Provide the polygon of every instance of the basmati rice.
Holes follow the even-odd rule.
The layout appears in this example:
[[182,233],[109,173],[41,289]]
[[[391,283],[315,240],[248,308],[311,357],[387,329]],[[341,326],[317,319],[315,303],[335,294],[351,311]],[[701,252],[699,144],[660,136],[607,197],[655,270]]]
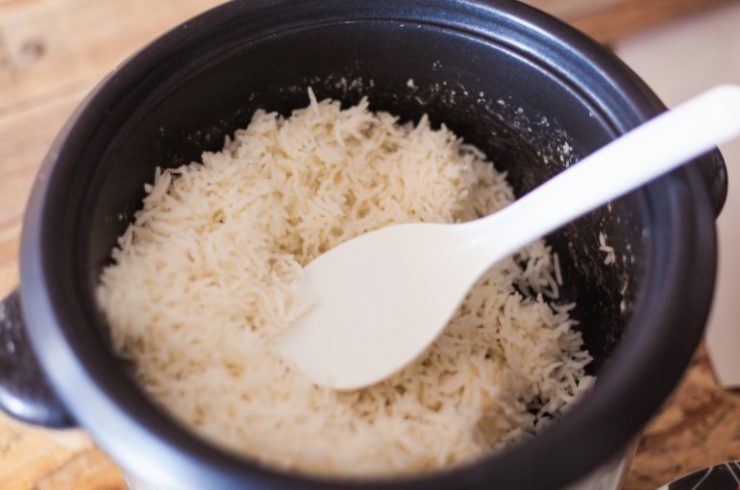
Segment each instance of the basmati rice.
[[514,200],[511,188],[480,151],[462,141],[444,126],[435,131],[425,116],[416,124],[403,124],[386,112],[370,113],[367,100],[342,111],[339,101],[317,101],[310,90],[310,105],[286,117],[257,110],[249,126],[227,139],[223,151],[203,154],[202,162],[165,170],[157,169],[141,208],[112,253],[113,263],[102,272],[97,299],[108,321],[115,351],[133,364],[133,374],[144,390],[168,412],[206,439],[261,462],[288,470],[346,477],[387,476],[429,471],[469,461],[534,433],[560,413],[593,381],[583,370],[590,360],[569,313],[573,305],[555,305],[561,276],[553,277],[553,255],[544,241],[537,241],[510,258],[500,262],[476,284],[443,334],[419,361],[377,385],[352,392],[337,392],[314,385],[272,353],[270,339],[306,310],[310,301],[301,294],[302,267],[323,252],[355,236],[395,222],[464,222],[496,211]]
[[611,265],[616,263],[616,255],[615,251],[613,247],[607,244],[607,235],[603,232],[599,232],[598,238],[599,240],[599,250],[605,253],[604,264],[607,265]]

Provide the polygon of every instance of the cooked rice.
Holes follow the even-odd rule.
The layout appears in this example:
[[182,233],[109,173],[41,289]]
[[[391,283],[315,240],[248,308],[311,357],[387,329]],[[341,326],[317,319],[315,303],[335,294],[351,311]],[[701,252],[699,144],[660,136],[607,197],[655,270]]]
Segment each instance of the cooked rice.
[[537,241],[510,258],[500,262],[478,282],[442,335],[419,361],[375,386],[352,392],[338,392],[316,386],[286,364],[270,350],[270,339],[311,306],[301,292],[302,267],[323,252],[357,235],[392,223],[467,221],[496,211],[514,200],[511,188],[480,151],[464,142],[445,127],[434,130],[425,116],[414,126],[384,112],[370,113],[367,100],[343,110],[335,100],[317,102],[310,90],[310,105],[287,118],[257,110],[248,128],[237,131],[220,152],[204,153],[201,162],[156,172],[140,210],[112,253],[113,261],[102,273],[97,299],[109,322],[115,352],[132,363],[136,380],[164,409],[203,437],[238,453],[277,467],[304,472],[353,477],[411,474],[465,462],[537,432],[546,422],[560,414],[592,381],[583,368],[591,360],[569,314],[573,305],[555,305],[561,276],[554,277],[553,254],[543,241]]

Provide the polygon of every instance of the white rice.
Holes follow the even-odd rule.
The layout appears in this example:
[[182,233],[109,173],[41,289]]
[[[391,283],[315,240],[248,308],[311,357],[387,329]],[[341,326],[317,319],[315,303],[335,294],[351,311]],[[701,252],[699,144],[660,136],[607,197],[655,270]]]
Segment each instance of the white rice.
[[97,297],[110,325],[115,352],[132,363],[136,380],[164,409],[200,435],[224,447],[267,464],[296,471],[349,477],[386,476],[428,471],[468,461],[534,433],[552,417],[559,415],[592,380],[583,371],[590,358],[569,314],[572,305],[554,305],[561,276],[554,277],[553,254],[541,240],[496,265],[471,292],[448,327],[422,359],[378,385],[352,392],[337,392],[313,385],[299,372],[294,371],[270,350],[270,339],[302,313],[308,305],[300,289],[303,266],[323,252],[355,236],[395,222],[455,222],[473,219],[496,211],[512,201],[513,191],[480,151],[464,143],[446,128],[433,130],[425,116],[416,124],[400,124],[392,114],[369,112],[367,100],[342,111],[337,101],[317,102],[310,90],[310,105],[287,118],[257,110],[248,128],[237,131],[220,152],[203,154],[202,162],[167,170],[157,170],[142,207],[112,253],[113,263],[103,271]]
[[604,262],[605,265],[611,265],[616,263],[616,255],[615,251],[613,247],[607,244],[607,235],[603,232],[599,232],[598,238],[599,240],[599,250],[604,253],[605,253]]

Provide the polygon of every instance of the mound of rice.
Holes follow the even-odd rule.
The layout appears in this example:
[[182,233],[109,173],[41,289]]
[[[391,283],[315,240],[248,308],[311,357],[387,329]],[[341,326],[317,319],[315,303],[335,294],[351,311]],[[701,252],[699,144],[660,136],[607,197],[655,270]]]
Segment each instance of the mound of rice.
[[477,148],[465,144],[445,127],[434,131],[425,116],[416,124],[401,124],[391,114],[369,112],[367,99],[343,111],[337,101],[317,101],[309,89],[310,105],[286,117],[257,110],[248,128],[236,132],[219,153],[203,153],[202,162],[156,172],[140,210],[112,253],[113,261],[102,273],[97,298],[109,324],[116,353],[133,364],[133,374],[144,390],[167,411],[202,436],[226,448],[268,464],[296,471],[350,477],[383,476],[423,472],[465,462],[537,432],[547,421],[561,413],[592,381],[583,371],[590,359],[568,313],[573,305],[556,305],[559,272],[550,249],[541,240],[496,265],[473,289],[443,334],[419,361],[376,386],[352,392],[338,392],[316,386],[272,353],[270,339],[310,307],[301,291],[302,267],[321,253],[359,234],[396,222],[463,222],[494,212],[511,202],[514,194],[504,178]]

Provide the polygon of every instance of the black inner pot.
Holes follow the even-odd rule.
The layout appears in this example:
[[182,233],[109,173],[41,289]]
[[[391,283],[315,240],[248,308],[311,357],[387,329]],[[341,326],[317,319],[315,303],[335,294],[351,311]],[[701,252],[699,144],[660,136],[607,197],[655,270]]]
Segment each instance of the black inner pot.
[[[661,105],[631,72],[606,52],[563,25],[528,8],[509,2],[396,2],[386,1],[233,2],[178,28],[129,61],[100,87],[50,154],[52,166],[43,198],[29,213],[23,252],[29,279],[24,275],[24,298],[44,294],[61,327],[53,341],[66,345],[41,361],[69,410],[122,465],[140,476],[177,488],[239,488],[247,482],[291,488],[327,485],[333,481],[279,474],[226,454],[190,435],[146,400],[104,346],[106,329],[94,302],[94,287],[116,241],[133,218],[156,166],[173,167],[199,159],[202,151],[221,149],[225,136],[246,125],[257,108],[287,113],[308,103],[306,88],[312,87],[318,98],[332,97],[349,105],[368,95],[373,110],[386,110],[414,122],[425,112],[436,126],[443,123],[487,154],[521,195],[661,109]],[[553,488],[570,481],[623,448],[673,387],[698,341],[709,300],[714,270],[714,234],[711,207],[697,169],[684,169],[587,216],[547,238],[559,255],[565,282],[561,301],[579,303],[573,314],[595,361],[588,368],[601,379],[591,394],[537,438],[478,463],[429,476],[381,483],[411,487]],[[606,267],[598,240],[602,231],[617,251],[617,263]],[[679,319],[688,324],[669,346],[668,334]],[[695,271],[696,295],[678,287]],[[48,334],[33,330],[36,340]]]

